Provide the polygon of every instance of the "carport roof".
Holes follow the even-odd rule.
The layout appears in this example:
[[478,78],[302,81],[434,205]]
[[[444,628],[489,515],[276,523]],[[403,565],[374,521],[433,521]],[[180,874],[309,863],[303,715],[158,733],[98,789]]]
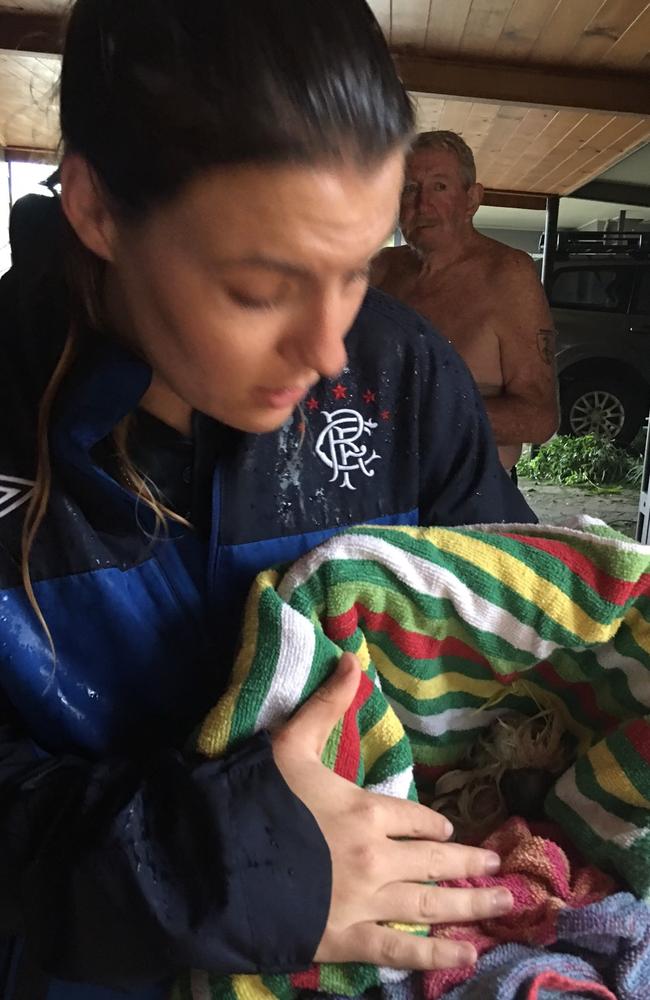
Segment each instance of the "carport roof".
[[[650,3],[645,0],[369,0],[395,56],[403,80],[415,99],[420,129],[447,128],[461,133],[475,151],[481,180],[503,200],[502,192],[512,192],[508,204],[516,204],[520,195],[571,194],[650,141]],[[0,0],[0,146],[23,156],[34,151],[54,157],[58,140],[55,95],[63,17],[69,0]],[[634,175],[634,185],[650,179]]]

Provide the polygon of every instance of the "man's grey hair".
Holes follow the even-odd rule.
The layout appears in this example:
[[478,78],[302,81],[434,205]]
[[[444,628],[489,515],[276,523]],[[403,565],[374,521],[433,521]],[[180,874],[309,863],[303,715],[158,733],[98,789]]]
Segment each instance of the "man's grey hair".
[[452,153],[457,157],[461,170],[463,182],[467,188],[476,183],[477,176],[474,155],[471,148],[456,132],[440,130],[420,133],[416,137],[411,148],[411,152],[416,152],[420,150],[440,150]]

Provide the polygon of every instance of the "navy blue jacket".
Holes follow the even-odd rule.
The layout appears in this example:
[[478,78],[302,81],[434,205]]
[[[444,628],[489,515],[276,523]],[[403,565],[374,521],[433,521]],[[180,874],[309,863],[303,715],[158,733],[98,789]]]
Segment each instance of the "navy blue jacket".
[[242,603],[251,578],[261,567],[294,559],[344,526],[366,522],[444,524],[535,520],[500,465],[480,398],[462,360],[419,316],[382,294],[370,291],[347,340],[349,363],[339,379],[320,383],[293,419],[277,433],[254,437],[198,419],[210,443],[208,487],[197,500],[208,514],[205,536],[171,524],[168,537],[152,541],[151,514],[97,462],[97,448],[123,416],[134,409],[150,383],[149,367],[107,339],[88,336],[54,408],[50,434],[53,482],[47,516],[34,546],[31,564],[36,595],[52,634],[57,661],[23,591],[20,575],[20,532],[34,477],[36,405],[60,349],[65,307],[51,298],[37,302],[0,314],[2,432],[0,444],[0,932],[0,994],[7,1000],[106,1000],[124,995],[141,1000],[164,997],[164,982],[188,965],[221,972],[286,971],[307,967],[325,926],[330,890],[330,855],[313,818],[287,788],[275,766],[266,734],[249,740],[222,761],[200,761],[186,751],[192,732],[227,682]]

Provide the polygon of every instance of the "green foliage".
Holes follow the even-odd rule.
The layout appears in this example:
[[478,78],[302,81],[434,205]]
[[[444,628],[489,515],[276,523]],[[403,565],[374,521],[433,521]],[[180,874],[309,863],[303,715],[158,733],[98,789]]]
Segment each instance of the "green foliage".
[[612,487],[624,485],[632,486],[640,484],[642,473],[642,459],[606,440],[592,435],[586,435],[581,437],[557,436],[541,447],[535,458],[523,457],[517,465],[518,475],[538,481],[571,486],[590,487],[610,492]]

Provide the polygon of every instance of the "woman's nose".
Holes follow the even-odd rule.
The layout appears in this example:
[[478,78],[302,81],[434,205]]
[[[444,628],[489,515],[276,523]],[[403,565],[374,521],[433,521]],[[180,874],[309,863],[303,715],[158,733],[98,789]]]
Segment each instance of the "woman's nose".
[[358,309],[358,302],[355,309],[351,307],[345,296],[338,295],[321,298],[312,305],[294,336],[292,345],[296,356],[304,366],[324,377],[334,378],[342,371],[347,361],[347,353],[345,349],[344,341]]

